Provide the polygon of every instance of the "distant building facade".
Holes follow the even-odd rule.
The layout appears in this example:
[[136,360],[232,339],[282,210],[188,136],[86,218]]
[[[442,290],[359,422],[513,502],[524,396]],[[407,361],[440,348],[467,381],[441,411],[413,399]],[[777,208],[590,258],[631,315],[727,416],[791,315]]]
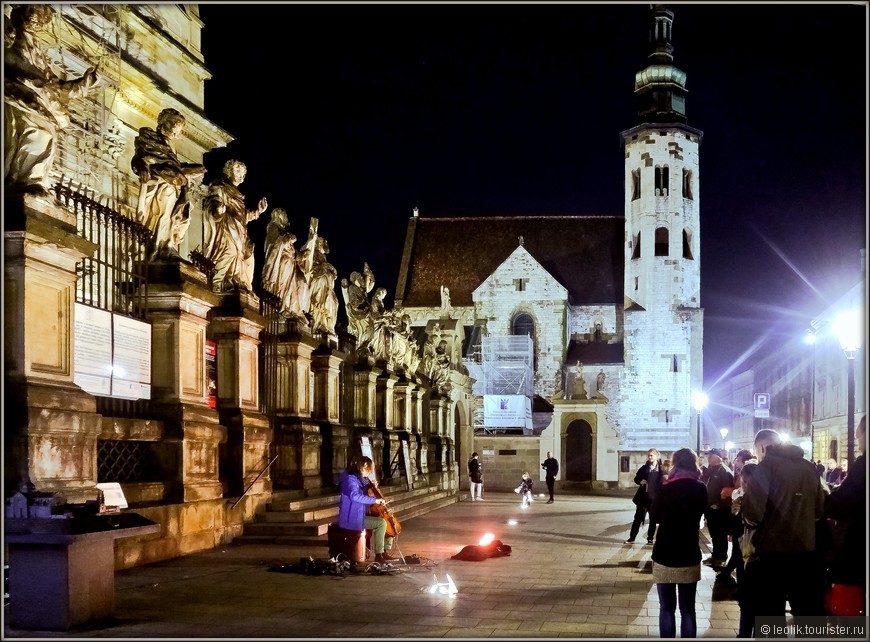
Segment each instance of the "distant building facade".
[[[474,372],[475,349],[485,337],[532,336],[534,393],[536,400],[552,400],[548,426],[538,435],[541,453],[550,450],[562,463],[562,481],[628,484],[650,446],[666,453],[699,442],[691,396],[703,383],[703,311],[700,300],[700,210],[699,147],[703,133],[686,124],[686,74],[672,64],[672,12],[656,5],[650,17],[651,63],[635,76],[638,125],[621,133],[625,157],[623,214],[610,216],[556,216],[428,218],[415,214],[410,220],[395,298],[418,326],[438,314],[442,287],[450,291],[452,315],[464,328],[466,361],[472,377],[479,377],[491,363]],[[475,440],[475,449],[496,458],[498,452],[484,420]],[[508,457],[499,459],[495,469],[523,468]]]

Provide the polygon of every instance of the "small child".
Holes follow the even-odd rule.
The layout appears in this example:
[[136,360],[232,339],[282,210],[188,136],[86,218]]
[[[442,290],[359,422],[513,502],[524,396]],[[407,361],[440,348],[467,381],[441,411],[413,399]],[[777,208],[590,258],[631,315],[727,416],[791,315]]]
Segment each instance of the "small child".
[[519,486],[515,490],[516,493],[521,494],[522,498],[522,507],[525,507],[531,504],[533,500],[532,493],[532,481],[528,473],[529,472],[524,472]]

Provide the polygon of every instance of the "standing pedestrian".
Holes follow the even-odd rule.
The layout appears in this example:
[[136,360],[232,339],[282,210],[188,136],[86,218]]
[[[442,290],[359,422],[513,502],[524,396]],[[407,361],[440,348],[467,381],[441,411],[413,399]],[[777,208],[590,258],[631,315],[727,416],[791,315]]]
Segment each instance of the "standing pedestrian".
[[[635,514],[631,527],[629,537],[624,543],[633,543],[642,525],[653,500],[661,485],[661,469],[660,454],[657,449],[653,448],[648,450],[647,460],[637,471],[634,480],[639,487],[632,501],[636,506]],[[656,529],[656,522],[651,516],[647,536],[647,544],[652,546]]]
[[672,468],[667,481],[663,484],[652,503],[650,514],[651,521],[661,524],[652,553],[653,567],[653,577],[656,582],[660,605],[659,620],[660,638],[676,637],[676,610],[679,603],[680,617],[680,633],[683,638],[696,637],[697,629],[695,606],[697,583],[701,577],[701,552],[699,544],[699,524],[707,503],[706,489],[701,481],[697,454],[692,449],[684,448],[675,452],[672,457]]
[[546,472],[545,478],[549,493],[548,505],[554,502],[554,490],[555,480],[559,470],[559,465],[557,460],[553,458],[550,451],[547,451],[547,456],[544,462],[542,462],[541,466]]
[[479,460],[479,456],[477,452],[473,452],[471,458],[468,462],[468,473],[470,484],[471,496],[471,500],[483,501],[482,494],[483,479],[482,468]]
[[[785,604],[788,600],[793,616],[824,616],[824,568],[816,548],[816,522],[822,517],[825,499],[825,493],[814,464],[805,459],[801,446],[783,443],[779,433],[770,429],[762,429],[755,436],[755,449],[760,462],[746,484],[743,506],[744,521],[756,529],[751,541],[755,555],[751,591],[755,598],[755,614],[759,616],[776,616],[785,621]],[[745,580],[751,576],[747,568]]]
[[733,488],[733,474],[723,461],[727,454],[723,449],[711,449],[707,454],[708,466],[702,479],[707,488],[708,505],[705,514],[709,534],[712,545],[712,554],[704,563],[711,565],[714,569],[721,570],[727,565],[728,557],[728,541],[730,517],[730,504],[727,499],[723,499],[723,490],[727,488]]

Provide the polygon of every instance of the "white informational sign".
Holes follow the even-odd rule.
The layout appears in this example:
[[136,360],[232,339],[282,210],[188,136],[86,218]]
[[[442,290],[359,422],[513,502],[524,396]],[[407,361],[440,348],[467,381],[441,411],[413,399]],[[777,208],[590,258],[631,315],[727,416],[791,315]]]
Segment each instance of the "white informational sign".
[[74,382],[84,390],[94,395],[109,396],[111,392],[112,352],[112,312],[76,303],[75,308],[74,349]]
[[114,350],[112,386],[112,397],[149,399],[151,378],[151,328],[150,324],[119,315],[114,315]]
[[119,483],[114,482],[112,483],[98,483],[96,487],[103,493],[103,505],[107,507],[127,508],[128,504],[122,489]]
[[769,418],[770,396],[768,393],[754,393],[754,416],[757,418]]
[[484,422],[486,427],[519,427],[532,429],[531,419],[531,398],[521,395],[484,395]]
[[[371,443],[368,437],[361,437],[361,454],[369,458],[374,462],[374,459],[371,446]],[[370,480],[376,482],[376,474],[373,469],[369,477]]]
[[411,490],[413,486],[413,479],[410,455],[410,449],[409,442],[403,439],[401,443],[404,468],[406,476],[407,489]]

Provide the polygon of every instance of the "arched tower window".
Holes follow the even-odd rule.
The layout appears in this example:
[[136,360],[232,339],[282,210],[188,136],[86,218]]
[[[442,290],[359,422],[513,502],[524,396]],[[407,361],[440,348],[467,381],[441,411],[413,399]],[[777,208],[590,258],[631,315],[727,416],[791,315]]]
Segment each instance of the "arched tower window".
[[683,171],[682,191],[682,195],[685,199],[693,200],[693,175],[692,171],[684,168]]
[[668,237],[668,230],[664,227],[658,227],[655,231],[655,247],[654,256],[669,256],[668,247],[669,242]]
[[535,337],[535,326],[534,321],[530,315],[526,313],[519,313],[512,319],[511,335],[529,335],[534,343]]
[[687,229],[683,229],[682,238],[682,254],[683,258],[693,260],[693,255],[691,247],[691,235]]
[[640,168],[631,171],[631,175],[632,183],[631,187],[632,191],[632,201],[640,199],[641,194]]
[[655,194],[664,196],[668,195],[669,181],[669,169],[667,165],[659,167],[658,165],[655,169]]
[[639,231],[633,238],[632,259],[637,259],[641,257],[641,234]]

